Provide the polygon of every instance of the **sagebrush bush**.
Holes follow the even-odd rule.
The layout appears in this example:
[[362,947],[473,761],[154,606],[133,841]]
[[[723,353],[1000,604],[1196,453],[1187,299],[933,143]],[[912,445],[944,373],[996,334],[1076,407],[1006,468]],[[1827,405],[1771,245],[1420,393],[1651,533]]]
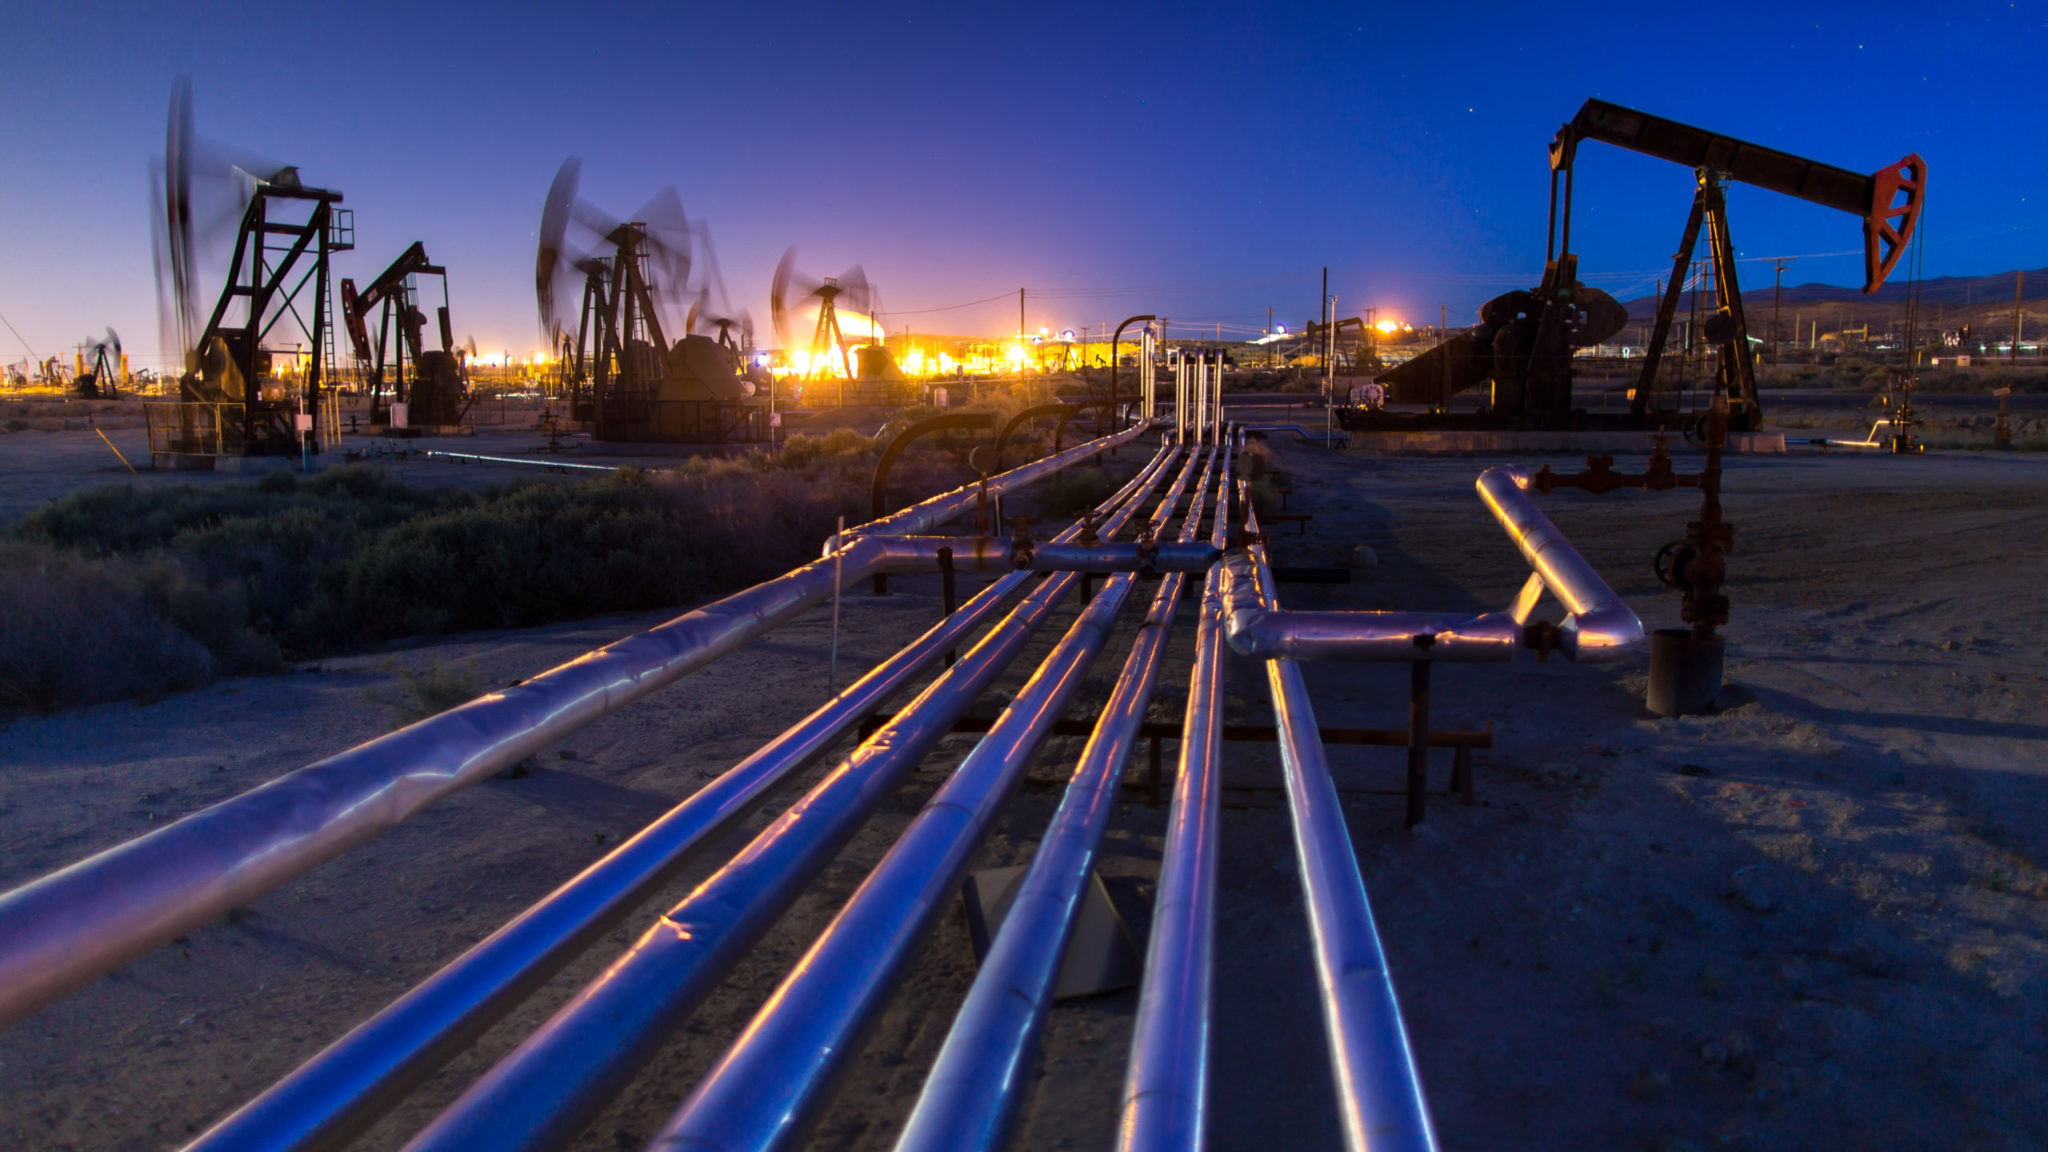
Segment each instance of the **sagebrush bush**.
[[1033,486],[1032,493],[1040,515],[1048,517],[1069,517],[1078,515],[1106,499],[1116,487],[1102,468],[1090,466],[1075,466],[1052,474]]
[[712,554],[692,536],[679,509],[640,474],[623,471],[597,480],[563,483],[538,480],[518,483],[468,504],[423,515],[373,535],[328,572],[317,605],[330,617],[316,622],[323,633],[370,640],[482,628],[521,627],[608,611],[648,609],[673,604],[711,589]]
[[[19,588],[0,619],[0,709],[49,708],[181,690],[220,674],[271,671],[283,660],[354,651],[404,636],[534,625],[606,612],[655,609],[756,583],[813,559],[841,516],[852,526],[868,519],[872,473],[882,445],[853,430],[792,437],[775,454],[693,458],[678,468],[653,474],[626,467],[592,479],[525,478],[484,491],[424,491],[392,482],[370,468],[338,468],[309,477],[275,471],[254,484],[119,486],[79,493],[34,512],[15,527],[0,557],[9,587]],[[891,493],[934,491],[965,480],[962,464],[927,447],[907,454],[892,472]],[[1101,476],[1062,481],[1061,507],[1090,504],[1108,490]]]
[[[759,469],[802,472],[814,470],[821,465],[837,467],[861,461],[871,467],[885,445],[884,441],[865,436],[852,428],[840,428],[823,435],[796,433],[782,441],[776,452],[751,454],[740,459]],[[733,458],[694,457],[685,468],[713,465]]]
[[28,542],[0,541],[0,583],[9,593],[0,599],[0,711],[41,711],[171,693],[204,684],[221,671],[262,671],[276,667],[276,650],[247,629],[232,598],[208,592],[169,560],[95,559]]
[[401,694],[396,697],[372,697],[392,708],[396,727],[403,727],[449,710],[476,698],[483,693],[474,661],[464,664],[444,664],[436,658],[422,671],[399,668],[397,673]]

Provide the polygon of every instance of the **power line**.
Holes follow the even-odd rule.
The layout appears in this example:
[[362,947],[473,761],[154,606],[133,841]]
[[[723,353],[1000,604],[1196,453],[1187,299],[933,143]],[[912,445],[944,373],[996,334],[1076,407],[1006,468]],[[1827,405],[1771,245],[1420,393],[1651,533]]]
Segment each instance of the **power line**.
[[4,314],[0,314],[0,324],[4,324],[22,345],[24,349],[37,363],[41,363],[41,359],[9,321],[5,318]]
[[1007,291],[998,295],[978,300],[949,305],[916,309],[889,309],[886,314],[891,317],[924,314],[956,310],[999,301],[1006,301],[1013,298],[1014,293]]

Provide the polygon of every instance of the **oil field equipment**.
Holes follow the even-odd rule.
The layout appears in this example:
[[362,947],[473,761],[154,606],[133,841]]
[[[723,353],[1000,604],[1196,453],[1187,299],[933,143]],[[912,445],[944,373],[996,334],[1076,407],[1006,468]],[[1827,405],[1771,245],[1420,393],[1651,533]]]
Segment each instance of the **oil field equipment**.
[[[771,284],[771,313],[779,345],[806,380],[823,375],[839,381],[833,400],[837,405],[902,403],[908,399],[908,382],[884,345],[882,331],[873,318],[880,294],[857,264],[836,277],[813,278],[794,269],[795,249],[792,245],[778,263]],[[816,309],[809,343],[799,347],[794,338],[802,311]],[[841,325],[841,312],[859,322],[851,344]]]
[[104,339],[85,342],[80,355],[80,368],[73,381],[73,391],[79,397],[85,399],[112,399],[117,397],[117,381],[127,378],[126,361],[119,337],[112,328],[108,326]]
[[700,279],[696,299],[692,302],[686,322],[686,334],[709,336],[724,350],[736,369],[744,375],[754,351],[754,322],[748,309],[734,309],[724,282],[707,223],[701,219],[690,222],[693,251],[693,267]]
[[[576,195],[581,162],[573,156],[559,168],[544,205],[536,270],[536,289],[541,324],[551,346],[561,350],[573,419],[588,423],[598,441],[727,442],[761,440],[766,422],[760,406],[749,402],[728,351],[708,336],[687,333],[692,228],[673,189],[664,189],[629,222],[615,219]],[[573,334],[563,326],[557,299],[580,284],[581,294]],[[593,237],[588,251],[570,244],[571,224]],[[671,345],[666,331],[686,331]]]
[[[174,341],[183,358],[178,401],[150,414],[152,452],[176,455],[295,455],[317,451],[333,437],[333,409],[322,386],[334,339],[329,326],[329,256],[353,248],[353,222],[340,193],[303,184],[297,169],[238,154],[195,136],[190,84],[183,77],[174,84],[163,166],[154,183],[158,280],[166,321],[166,344]],[[233,245],[220,293],[202,322],[200,271],[203,250],[233,226]],[[296,371],[279,370],[290,360]]]
[[[1497,297],[1481,310],[1481,325],[1378,377],[1396,403],[1426,403],[1441,412],[1452,394],[1492,381],[1492,399],[1480,417],[1436,417],[1438,427],[1455,423],[1497,427],[1568,428],[1603,422],[1574,406],[1572,353],[1611,338],[1627,324],[1627,311],[1607,294],[1578,283],[1570,232],[1575,158],[1580,141],[1595,140],[1689,166],[1697,173],[1693,205],[1657,315],[1625,427],[1666,427],[1699,423],[1700,413],[1681,412],[1677,386],[1659,375],[1660,362],[1703,223],[1706,229],[1716,298],[1700,331],[1720,353],[1713,394],[1723,398],[1730,431],[1756,431],[1763,421],[1727,217],[1724,186],[1731,179],[1854,214],[1864,221],[1865,294],[1876,292],[1904,254],[1922,209],[1926,165],[1913,154],[1868,176],[1591,98],[1550,144],[1551,199],[1545,271],[1538,287]],[[1346,427],[1388,426],[1394,415],[1350,413]]]
[[[465,367],[454,346],[444,267],[433,264],[417,241],[358,294],[352,278],[340,281],[340,300],[343,319],[357,363],[369,366],[370,425],[414,432],[459,425],[471,401]],[[424,347],[425,313],[418,307],[420,277],[434,277],[441,283],[441,302],[436,308],[439,350]],[[367,321],[373,311],[378,317],[373,341]]]

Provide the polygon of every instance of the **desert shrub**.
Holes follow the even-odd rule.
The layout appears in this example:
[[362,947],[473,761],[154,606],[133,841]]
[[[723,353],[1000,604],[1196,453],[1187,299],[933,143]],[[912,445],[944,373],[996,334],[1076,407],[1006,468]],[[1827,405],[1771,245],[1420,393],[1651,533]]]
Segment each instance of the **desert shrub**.
[[1035,483],[1029,491],[1042,516],[1067,517],[1075,516],[1107,499],[1116,487],[1102,467],[1074,466],[1055,473]]
[[1249,491],[1254,511],[1262,517],[1269,517],[1283,510],[1277,478],[1269,473],[1249,483]]
[[334,568],[319,607],[335,617],[315,622],[320,632],[370,640],[480,628],[520,627],[603,612],[662,607],[712,588],[715,555],[693,539],[674,508],[640,473],[624,471],[599,479],[570,483],[532,480],[490,493],[472,503],[417,517],[374,535]]
[[856,472],[820,473],[807,476],[783,472],[760,476],[745,476],[718,470],[683,470],[653,477],[653,487],[662,494],[698,549],[705,555],[717,557],[723,587],[740,587],[766,579],[818,557],[824,540],[835,530],[837,518],[843,515],[850,526],[868,519],[870,475]]
[[[837,468],[864,462],[870,469],[885,444],[849,428],[840,428],[823,435],[797,433],[782,442],[777,452],[755,454],[746,458],[769,470],[805,472],[824,466]],[[690,464],[697,465],[710,459],[698,456]]]
[[[179,691],[221,674],[274,671],[283,661],[358,650],[400,637],[539,624],[606,612],[648,610],[747,586],[814,559],[840,515],[851,525],[866,521],[878,444],[854,431],[791,438],[780,453],[695,459],[657,474],[627,468],[592,479],[527,478],[482,492],[425,492],[393,483],[371,469],[339,468],[309,478],[278,471],[253,484],[118,486],[79,493],[34,512],[0,540],[0,577],[19,589],[0,615],[0,710],[53,707]],[[917,449],[898,462],[891,493],[935,491],[964,481],[964,468],[945,453]],[[1074,469],[1041,487],[1061,512],[1076,511],[1106,496],[1111,484],[1097,469]]]
[[132,553],[171,545],[181,534],[204,531],[241,518],[265,524],[295,510],[302,516],[297,526],[279,528],[287,535],[296,534],[307,516],[316,520],[332,535],[342,536],[399,522],[425,510],[465,498],[464,494],[424,492],[393,483],[374,470],[342,468],[304,478],[282,471],[270,473],[254,484],[170,485],[147,488],[119,485],[84,491],[52,503],[22,519],[15,534],[92,554]]
[[0,577],[10,593],[0,599],[0,711],[42,711],[140,697],[154,697],[204,684],[221,669],[274,664],[276,654],[232,617],[233,605],[219,601],[162,560],[147,564],[91,558],[24,541],[0,541]]
[[399,691],[397,695],[372,697],[392,708],[395,726],[402,727],[439,714],[466,703],[482,694],[477,669],[473,661],[467,664],[444,663],[435,658],[424,670],[398,669],[397,676]]

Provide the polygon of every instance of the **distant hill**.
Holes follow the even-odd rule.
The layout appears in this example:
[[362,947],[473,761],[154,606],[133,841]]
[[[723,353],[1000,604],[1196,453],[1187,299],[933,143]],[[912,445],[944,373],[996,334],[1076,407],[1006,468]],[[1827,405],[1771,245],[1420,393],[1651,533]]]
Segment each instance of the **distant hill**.
[[[1845,323],[1849,326],[1891,324],[1902,321],[1912,283],[1899,272],[1874,295],[1865,296],[1859,288],[1815,283],[1785,286],[1782,299],[1783,321],[1789,328],[1795,314],[1821,321],[1823,332]],[[1951,276],[1923,280],[1919,286],[1924,325],[1956,326],[1962,323],[1989,324],[2001,331],[2009,330],[2013,304],[2015,271],[1982,276]],[[1762,287],[1749,286],[1741,295],[1753,334],[1768,328],[1774,298],[1767,267],[1761,272],[1750,271],[1757,265],[1747,264],[1741,272],[1764,282]],[[2022,308],[2030,334],[2048,298],[2048,268],[2025,271]],[[1654,294],[1625,301],[1632,324],[1653,323],[1658,302]],[[1689,311],[1690,300],[1682,296],[1678,307],[1681,318]]]

